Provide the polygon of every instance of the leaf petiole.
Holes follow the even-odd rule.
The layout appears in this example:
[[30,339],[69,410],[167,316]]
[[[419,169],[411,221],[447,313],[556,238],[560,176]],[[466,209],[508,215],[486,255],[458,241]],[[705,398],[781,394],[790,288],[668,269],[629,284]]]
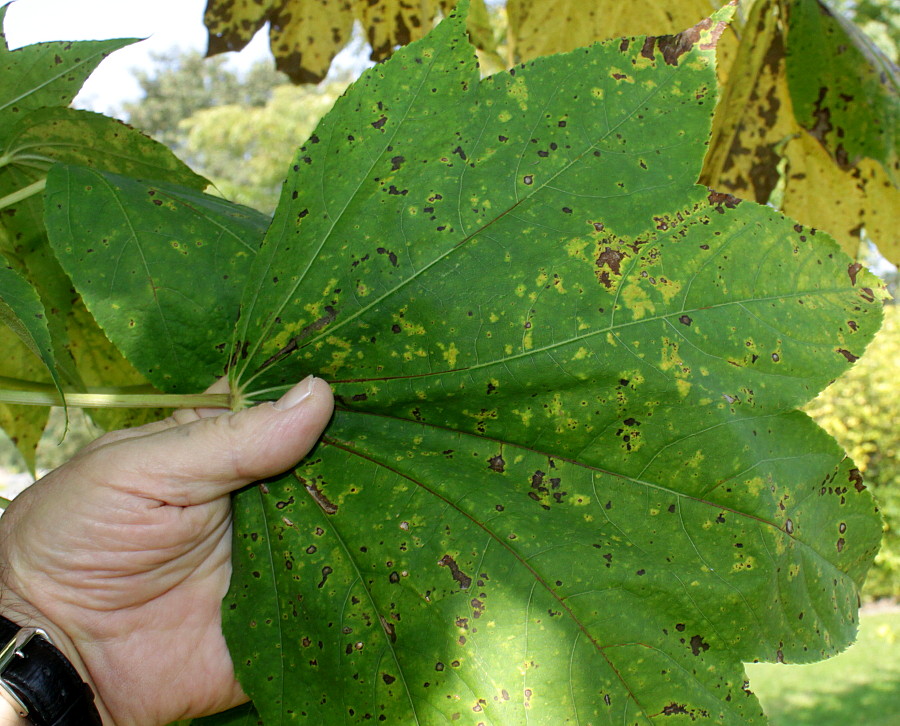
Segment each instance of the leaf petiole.
[[46,185],[46,179],[41,179],[33,183],[12,193],[0,198],[0,209],[4,209],[20,202],[43,191]]
[[227,393],[181,394],[103,392],[65,392],[65,403],[57,391],[49,390],[24,390],[0,389],[0,403],[45,406],[66,406],[84,408],[194,408],[198,407],[219,408],[232,408],[233,396]]

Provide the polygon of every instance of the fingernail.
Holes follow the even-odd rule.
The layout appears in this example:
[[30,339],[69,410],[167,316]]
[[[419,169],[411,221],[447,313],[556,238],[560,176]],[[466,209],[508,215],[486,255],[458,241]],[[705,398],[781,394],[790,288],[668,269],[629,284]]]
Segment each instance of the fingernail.
[[290,389],[277,401],[273,404],[275,409],[282,410],[287,410],[297,406],[305,400],[311,395],[315,379],[313,375],[309,375]]

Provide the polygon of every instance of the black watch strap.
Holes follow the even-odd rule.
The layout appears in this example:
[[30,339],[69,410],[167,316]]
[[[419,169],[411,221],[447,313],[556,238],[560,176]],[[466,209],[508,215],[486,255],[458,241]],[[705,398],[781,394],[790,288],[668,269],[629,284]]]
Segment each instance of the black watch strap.
[[43,631],[33,628],[24,628],[0,615],[0,644],[5,645],[0,653],[0,685],[19,706],[20,715],[26,716],[34,726],[102,726],[102,721],[94,702],[94,694],[62,652],[57,649]]

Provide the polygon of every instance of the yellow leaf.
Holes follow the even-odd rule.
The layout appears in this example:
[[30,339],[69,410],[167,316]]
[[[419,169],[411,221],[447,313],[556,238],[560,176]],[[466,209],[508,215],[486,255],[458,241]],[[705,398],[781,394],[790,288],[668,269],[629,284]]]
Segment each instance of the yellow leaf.
[[[389,56],[395,48],[421,38],[431,29],[436,18],[451,11],[456,3],[451,0],[423,0],[413,3],[403,0],[209,0],[204,18],[209,33],[208,56],[228,51],[242,50],[266,21],[270,23],[270,44],[278,69],[286,73],[294,83],[317,83],[324,78],[334,57],[351,39],[354,20],[360,21],[372,49],[372,60],[381,60]],[[469,31],[474,44],[491,52],[495,47],[484,0],[471,0],[469,14]]]
[[277,68],[288,75],[295,83],[318,83],[326,75],[332,59],[349,40],[352,34],[354,18],[353,5],[349,0],[333,1],[326,2],[295,2],[282,3],[270,26],[270,44],[276,59]]
[[[509,26],[511,63],[529,60],[539,56],[570,51],[605,39],[643,35],[661,35],[678,33],[696,24],[724,3],[707,0],[684,0],[680,2],[660,2],[656,0],[638,0],[624,3],[619,0],[595,0],[591,3],[580,0],[507,0],[507,11]],[[720,40],[717,50],[719,66],[723,71],[729,67],[737,44],[733,31],[729,30]],[[720,83],[724,80],[720,73]]]
[[784,42],[776,0],[758,0],[753,6],[745,27],[754,30],[745,34],[745,42],[739,46],[727,86],[716,110],[710,146],[701,175],[701,182],[715,189],[728,192],[738,197],[767,203],[780,180],[778,168],[780,146],[801,131],[794,118],[786,80]]
[[868,235],[878,246],[882,254],[896,264],[900,261],[900,241],[896,235],[900,225],[900,192],[891,183],[881,165],[870,159],[862,159],[857,166],[846,171],[839,168],[819,142],[807,133],[801,133],[789,141],[785,149],[787,160],[782,208],[785,213],[806,225],[820,228],[832,235],[849,255],[856,257],[859,250],[860,228],[864,227]]
[[[35,451],[47,422],[49,411],[47,407],[35,406],[13,405],[0,403],[0,429],[10,433],[14,444],[23,457],[29,470],[35,473]],[[0,362],[0,376],[25,381],[50,382],[50,378],[44,365],[5,324],[0,324],[0,348],[3,352]],[[2,387],[9,387],[9,383],[4,383]]]
[[265,23],[274,6],[283,4],[277,0],[209,0],[205,11],[204,22],[209,33],[208,50],[209,56],[228,51],[240,51]]
[[[146,381],[110,342],[89,313],[79,297],[73,308],[69,322],[69,332],[70,338],[68,348],[74,359],[84,384],[89,387],[125,387],[147,385]],[[166,413],[161,409],[134,409],[110,408],[106,409],[90,409],[88,413],[93,421],[106,430],[111,430],[142,425],[165,417]]]

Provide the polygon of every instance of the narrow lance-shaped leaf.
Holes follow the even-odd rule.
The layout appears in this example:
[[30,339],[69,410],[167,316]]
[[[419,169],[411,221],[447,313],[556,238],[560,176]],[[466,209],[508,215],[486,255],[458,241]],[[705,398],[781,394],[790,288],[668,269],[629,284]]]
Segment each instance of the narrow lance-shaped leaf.
[[763,722],[757,701],[745,690],[742,660],[814,660],[845,647],[855,633],[857,589],[879,543],[879,520],[859,473],[829,437],[794,407],[805,403],[860,355],[880,323],[879,284],[826,238],[768,209],[696,186],[715,98],[714,41],[723,28],[721,15],[675,37],[624,39],[529,63],[481,81],[459,17],[453,16],[433,33],[362,76],[299,151],[244,293],[233,384],[272,397],[310,371],[333,382],[339,409],[321,444],[291,476],[248,489],[235,498],[235,576],[222,613],[239,678],[269,726],[300,716],[325,722],[541,723]]
[[86,168],[59,164],[49,173],[46,197],[46,223],[53,249],[99,325],[136,368],[161,390],[175,392],[198,392],[224,373],[231,350],[231,335],[246,274],[270,218],[256,211],[175,184],[146,182]]
[[22,276],[6,263],[5,259],[0,254],[0,318],[38,358],[43,361],[59,391],[62,391],[43,305],[36,291]]
[[[36,468],[36,448],[48,421],[49,409],[45,407],[7,404],[0,403],[0,426],[10,437],[12,441],[21,454],[28,469],[34,474]],[[0,349],[5,353],[0,360],[0,376],[6,379],[3,387],[10,387],[14,380],[53,384],[45,364],[37,357],[33,353],[11,329],[4,325],[0,325]]]

